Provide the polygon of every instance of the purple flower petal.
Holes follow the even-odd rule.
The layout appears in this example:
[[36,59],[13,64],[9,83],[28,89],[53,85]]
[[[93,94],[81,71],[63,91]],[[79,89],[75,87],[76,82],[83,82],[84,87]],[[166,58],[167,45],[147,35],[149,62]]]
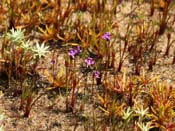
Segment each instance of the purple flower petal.
[[75,49],[73,48],[69,48],[68,53],[68,55],[72,58],[74,58],[76,54],[77,56],[82,50],[81,51],[80,46],[76,46],[78,47]]
[[100,72],[99,71],[95,71],[94,74],[95,79],[96,78],[100,78]]
[[51,64],[55,64],[55,60],[53,58],[51,61]]
[[69,48],[68,54],[71,58],[75,58],[74,57],[76,53],[73,48]]
[[90,66],[96,63],[95,62],[93,59],[93,58],[89,57],[85,59],[85,64],[86,62],[87,66]]
[[110,32],[106,32],[103,36],[102,34],[102,38],[107,41],[110,41],[111,37]]

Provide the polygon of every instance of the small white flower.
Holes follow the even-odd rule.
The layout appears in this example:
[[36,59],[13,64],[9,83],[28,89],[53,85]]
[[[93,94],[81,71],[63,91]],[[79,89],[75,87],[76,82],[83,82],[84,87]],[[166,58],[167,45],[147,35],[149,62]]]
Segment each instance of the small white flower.
[[7,38],[8,39],[15,43],[22,43],[20,42],[24,41],[25,37],[24,34],[25,30],[18,29],[16,30],[13,28],[10,30],[11,31],[6,34]]
[[36,57],[40,58],[45,56],[46,54],[46,53],[50,52],[48,50],[49,46],[45,46],[43,42],[41,45],[37,42],[36,43],[36,47],[33,49],[32,50],[35,54],[34,55],[35,59]]

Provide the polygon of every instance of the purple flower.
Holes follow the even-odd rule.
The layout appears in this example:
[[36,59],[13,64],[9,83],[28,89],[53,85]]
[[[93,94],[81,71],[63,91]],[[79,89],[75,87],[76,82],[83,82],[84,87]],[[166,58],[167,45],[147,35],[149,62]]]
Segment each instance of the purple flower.
[[71,48],[69,48],[68,53],[68,55],[72,58],[74,58],[76,54],[75,49]]
[[94,58],[89,57],[85,59],[85,64],[86,62],[87,66],[90,66],[94,64],[96,62],[92,59]]
[[81,51],[80,46],[76,46],[78,47],[75,49],[73,48],[69,48],[68,53],[68,55],[72,58],[74,58],[76,54],[77,56],[82,50]]
[[106,32],[106,33],[102,35],[102,38],[107,41],[110,41],[111,37],[110,32]]
[[100,72],[99,71],[95,71],[94,74],[95,79],[96,78],[100,78]]
[[79,47],[78,45],[76,49],[74,49],[76,54],[77,54],[81,53],[82,49],[81,51],[80,45]]
[[51,61],[51,64],[55,64],[55,60],[53,58]]

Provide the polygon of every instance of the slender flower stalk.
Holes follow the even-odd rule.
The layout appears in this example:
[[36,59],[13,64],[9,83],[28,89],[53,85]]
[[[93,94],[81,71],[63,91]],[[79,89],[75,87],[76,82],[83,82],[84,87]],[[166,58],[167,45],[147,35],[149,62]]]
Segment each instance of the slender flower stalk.
[[[75,90],[76,91],[77,82],[76,71],[76,61],[75,56],[76,56],[82,52],[81,48],[80,47],[80,46],[75,47],[77,48],[69,48],[68,51],[68,55],[70,58],[72,63],[70,64],[73,64],[73,74],[70,79],[71,79],[72,83],[72,93],[70,107],[71,105],[71,110],[74,114],[75,108],[75,104],[76,94]],[[67,112],[69,108],[68,105],[68,75],[69,71],[68,67],[69,63],[66,59],[65,63],[66,67],[66,108]]]
[[[110,44],[111,36],[110,32],[106,32],[106,33],[102,35],[102,39],[103,39],[108,42],[105,43],[105,74],[104,76],[105,80],[104,78],[105,82],[106,83],[107,83],[108,71],[110,59]],[[106,90],[104,87],[104,95],[105,97]]]

